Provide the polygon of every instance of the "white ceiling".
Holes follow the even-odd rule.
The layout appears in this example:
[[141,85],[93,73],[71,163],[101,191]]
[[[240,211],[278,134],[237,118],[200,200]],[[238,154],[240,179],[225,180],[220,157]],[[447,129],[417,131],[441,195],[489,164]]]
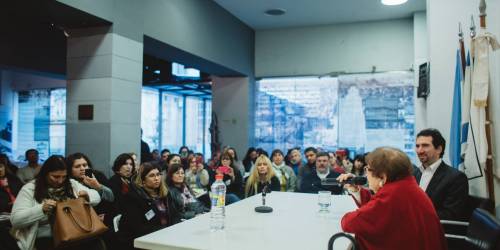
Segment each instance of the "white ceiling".
[[[212,0],[214,1],[249,26],[256,30],[267,29],[297,27],[328,24],[393,19],[409,17],[415,12],[426,10],[426,0],[409,0],[405,4],[397,6],[386,6],[381,4],[379,0]],[[287,11],[285,15],[279,16],[269,16],[264,13],[267,10],[276,8],[284,9]]]

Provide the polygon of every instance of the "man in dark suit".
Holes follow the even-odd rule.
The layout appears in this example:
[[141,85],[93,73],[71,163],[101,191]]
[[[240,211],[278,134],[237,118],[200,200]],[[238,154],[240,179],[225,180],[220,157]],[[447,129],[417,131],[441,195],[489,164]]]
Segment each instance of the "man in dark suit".
[[465,220],[465,207],[468,196],[468,181],[465,174],[451,167],[442,161],[442,157],[444,153],[446,144],[445,140],[438,130],[434,129],[424,129],[418,133],[416,141],[416,152],[421,164],[414,172],[415,177],[419,185],[427,194],[432,201],[435,208],[440,219],[449,220]]

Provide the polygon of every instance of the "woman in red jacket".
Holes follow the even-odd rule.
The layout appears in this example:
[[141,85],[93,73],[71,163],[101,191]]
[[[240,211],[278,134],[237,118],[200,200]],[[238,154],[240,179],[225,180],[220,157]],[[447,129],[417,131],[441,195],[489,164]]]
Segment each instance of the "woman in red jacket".
[[[447,248],[442,227],[431,201],[418,185],[412,174],[412,165],[406,154],[396,148],[382,147],[376,149],[365,158],[367,163],[366,170],[369,187],[375,194],[371,196],[370,191],[357,186],[349,185],[344,185],[355,199],[359,207],[356,211],[350,212],[344,215],[341,222],[342,229],[346,232],[353,233],[362,249],[378,249],[389,250],[393,249],[418,250],[438,250]],[[338,177],[339,182],[352,177],[352,174],[345,174]]]

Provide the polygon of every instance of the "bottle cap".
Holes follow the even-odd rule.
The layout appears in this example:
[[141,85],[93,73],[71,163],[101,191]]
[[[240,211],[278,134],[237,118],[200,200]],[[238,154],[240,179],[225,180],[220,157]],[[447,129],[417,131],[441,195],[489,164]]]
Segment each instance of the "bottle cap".
[[224,176],[223,174],[216,174],[215,179],[218,180],[222,180]]

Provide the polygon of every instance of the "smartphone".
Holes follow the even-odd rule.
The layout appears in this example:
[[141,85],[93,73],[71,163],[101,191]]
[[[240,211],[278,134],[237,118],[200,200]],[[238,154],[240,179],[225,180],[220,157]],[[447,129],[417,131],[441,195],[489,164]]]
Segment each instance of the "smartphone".
[[86,169],[85,170],[85,175],[88,177],[92,178],[93,177],[93,173],[92,169],[88,168]]
[[224,166],[219,166],[219,168],[218,168],[223,174],[227,174],[230,170],[230,167]]

